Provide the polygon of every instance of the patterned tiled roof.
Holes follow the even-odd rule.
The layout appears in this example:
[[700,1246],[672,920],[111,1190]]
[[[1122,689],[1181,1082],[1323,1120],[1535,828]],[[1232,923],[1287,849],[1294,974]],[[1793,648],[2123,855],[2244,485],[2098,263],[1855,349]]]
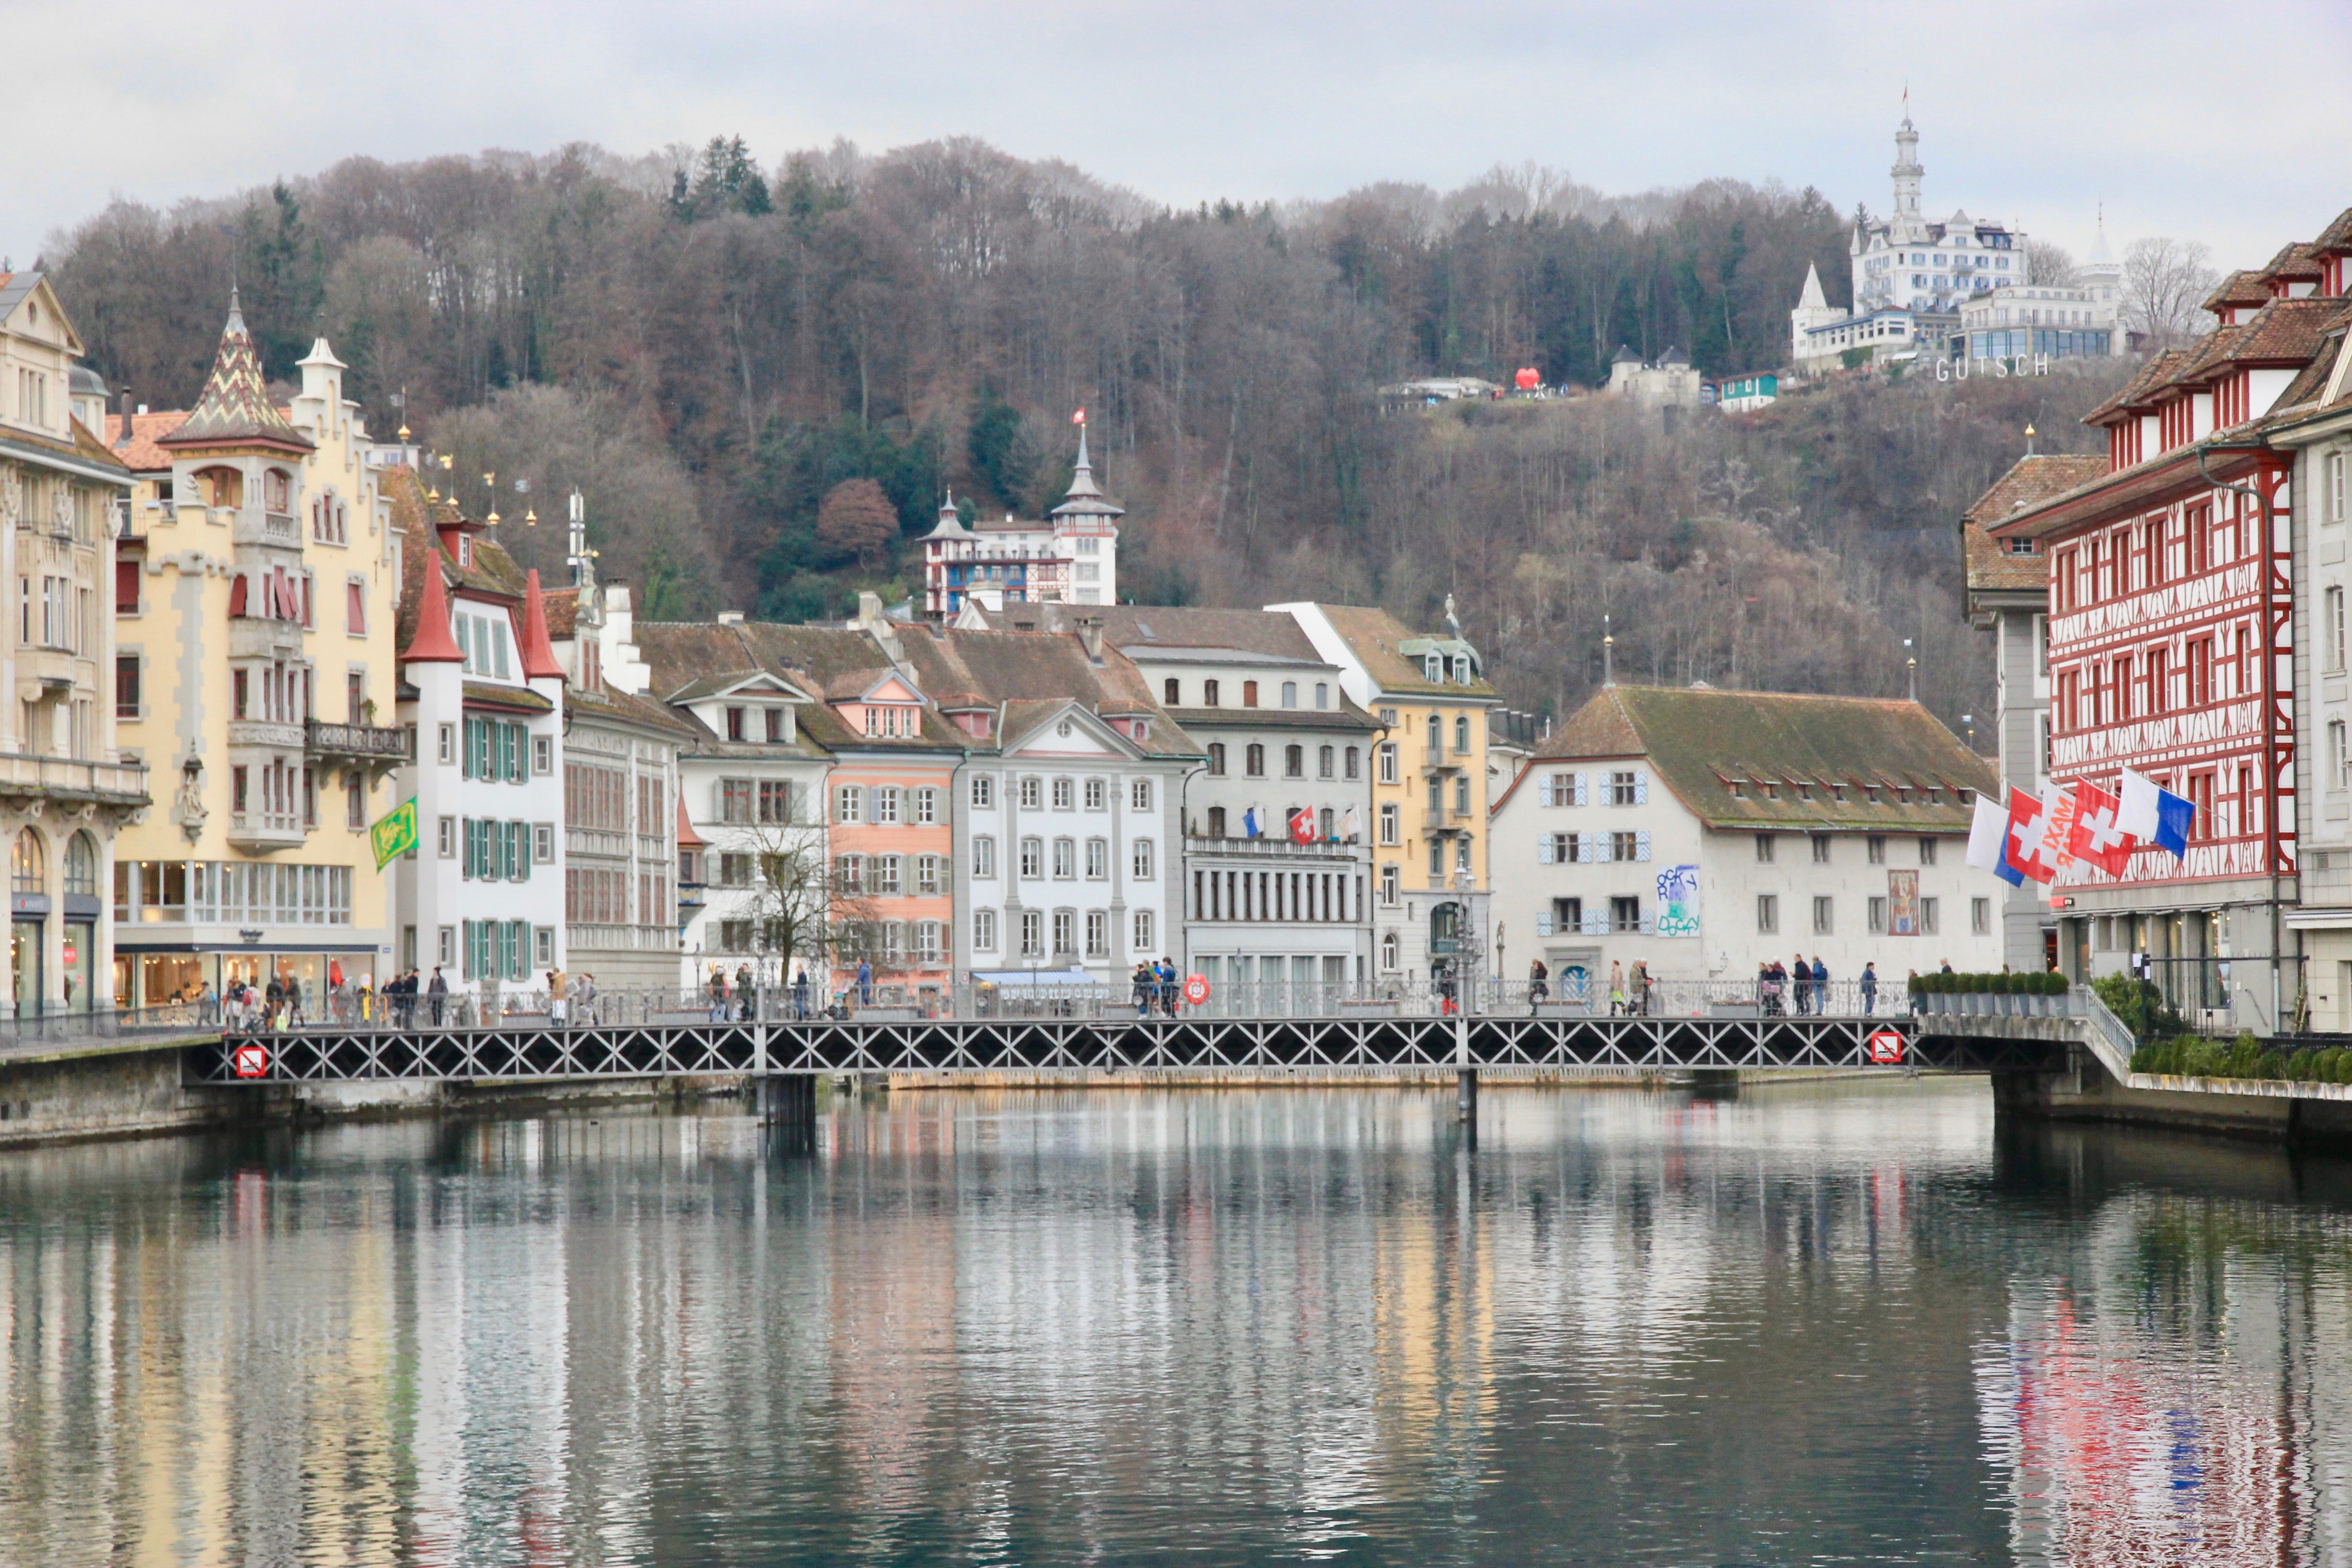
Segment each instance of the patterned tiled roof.
[[197,404],[179,427],[160,443],[167,448],[252,444],[273,446],[295,452],[311,452],[315,445],[288,422],[267,395],[254,343],[234,299],[212,370]]
[[2234,307],[2258,307],[2272,297],[2258,270],[2238,269],[2230,272],[2202,302],[2200,309],[2217,316],[2221,310]]
[[1967,586],[1971,591],[1991,592],[2011,591],[2041,592],[2047,584],[2048,559],[2043,553],[2014,554],[1986,534],[1985,528],[2010,515],[2098,479],[2107,471],[2107,458],[2096,455],[2038,454],[2023,457],[1964,513],[1960,527]]

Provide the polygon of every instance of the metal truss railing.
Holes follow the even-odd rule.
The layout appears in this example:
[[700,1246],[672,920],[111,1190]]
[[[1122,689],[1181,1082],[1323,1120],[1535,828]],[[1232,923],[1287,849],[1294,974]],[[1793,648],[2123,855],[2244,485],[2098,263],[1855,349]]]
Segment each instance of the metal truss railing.
[[2052,1070],[2063,1062],[2064,1042],[1916,1031],[1915,1024],[1843,1017],[1700,1019],[1487,1016],[1443,1017],[1187,1019],[1037,1019],[765,1024],[748,1022],[421,1031],[318,1029],[289,1034],[234,1036],[194,1049],[188,1069],[194,1081],[227,1084],[301,1081],[538,1079],[835,1072],[1295,1071],[1476,1069],[1484,1074],[1633,1073],[1684,1069],[1827,1070],[1885,1065],[1885,1034],[1900,1034],[1904,1065],[1969,1071]]

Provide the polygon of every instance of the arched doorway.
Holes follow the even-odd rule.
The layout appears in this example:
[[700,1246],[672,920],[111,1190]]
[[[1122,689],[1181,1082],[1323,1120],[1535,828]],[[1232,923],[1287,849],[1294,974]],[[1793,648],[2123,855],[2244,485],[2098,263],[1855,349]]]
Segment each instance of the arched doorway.
[[45,996],[44,942],[46,923],[52,911],[47,879],[47,846],[34,828],[22,827],[11,845],[12,919],[11,956],[17,1018],[39,1017]]
[[99,851],[91,833],[78,830],[66,847],[60,914],[62,919],[61,982],[64,1002],[68,1011],[89,1012],[94,1005],[91,976],[96,959],[96,929],[100,911]]

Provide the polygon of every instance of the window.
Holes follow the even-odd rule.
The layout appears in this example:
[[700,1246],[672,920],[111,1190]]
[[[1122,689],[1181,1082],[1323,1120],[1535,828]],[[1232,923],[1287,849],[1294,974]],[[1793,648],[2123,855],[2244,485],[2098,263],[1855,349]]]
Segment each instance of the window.
[[1616,771],[1610,774],[1611,804],[1619,807],[1639,804],[1640,788],[1636,773],[1631,771]]
[[1812,932],[1819,937],[1833,934],[1833,900],[1828,896],[1817,896],[1812,899]]
[[1265,777],[1265,747],[1259,743],[1251,743],[1245,747],[1244,775],[1250,777]]
[[1074,911],[1065,910],[1053,912],[1054,952],[1058,953],[1075,952]]
[[1866,861],[1873,866],[1885,864],[1886,842],[1885,837],[1880,835],[1871,835],[1866,839]]
[[901,814],[901,791],[896,786],[884,785],[875,787],[872,793],[872,803],[873,820],[876,825],[893,826],[899,824]]
[[1283,681],[1281,685],[1281,707],[1287,710],[1297,708],[1298,690],[1297,681]]
[[1148,779],[1138,779],[1131,782],[1129,790],[1131,809],[1138,812],[1150,812],[1152,808],[1153,793],[1151,781]]
[[1433,837],[1428,842],[1428,872],[1433,880],[1443,877],[1444,869],[1444,839]]
[[741,706],[730,706],[724,708],[724,718],[726,739],[730,742],[743,742],[746,738],[746,710]]
[[1070,777],[1057,777],[1053,780],[1052,788],[1053,809],[1056,812],[1076,810],[1075,783]]
[[1224,776],[1226,773],[1226,748],[1223,742],[1210,742],[1206,749],[1208,763],[1207,772],[1212,776]]
[[1443,682],[1444,663],[1443,657],[1433,653],[1424,655],[1423,675],[1425,679],[1433,683]]
[[1089,811],[1099,811],[1107,809],[1107,798],[1108,789],[1106,781],[1098,777],[1090,777],[1085,783],[1085,808]]
[[850,895],[859,895],[866,891],[866,857],[859,854],[846,854],[835,857],[835,888],[838,892]]
[[1391,785],[1399,784],[1398,747],[1395,742],[1381,742],[1377,748],[1378,770],[1378,782]]
[[1214,806],[1207,810],[1207,836],[1213,838],[1223,838],[1227,837],[1227,816],[1225,807]]
[[1258,705],[1258,683],[1255,680],[1244,680],[1243,685],[1243,704],[1244,708],[1255,709]]
[[1756,860],[1760,864],[1771,864],[1774,860],[1774,836],[1765,833],[1759,833],[1755,836]]
[[1139,910],[1132,914],[1135,950],[1139,953],[1146,952],[1155,945],[1153,910]]
[[717,886],[728,889],[749,889],[752,884],[752,856],[747,852],[722,852],[717,858]]
[[1099,910],[1089,910],[1086,918],[1086,955],[1097,959],[1108,954],[1108,914]]
[[2329,721],[2326,726],[2326,787],[2340,791],[2347,787],[2347,722],[2341,719]]
[[1778,931],[1778,898],[1776,894],[1758,894],[1756,902],[1757,917],[1757,930],[1759,934],[1775,934]]
[[362,774],[355,771],[346,774],[346,827],[352,829],[362,829],[366,825],[365,816],[366,795]]
[[1624,933],[1637,933],[1643,929],[1638,897],[1611,897],[1610,901],[1610,920],[1612,931]]
[[1181,679],[1171,677],[1166,679],[1163,683],[1163,701],[1165,705],[1171,707],[1181,706]]
[[1454,751],[1460,754],[1468,754],[1471,750],[1471,721],[1466,715],[1456,717],[1454,721]]
[[1401,867],[1393,863],[1386,863],[1381,866],[1380,875],[1380,895],[1382,904],[1393,906],[1401,901]]
[[971,874],[975,879],[991,879],[996,876],[995,841],[992,836],[978,836],[971,840]]
[[1202,681],[1202,706],[1213,708],[1220,706],[1220,682],[1214,679],[1209,679]]
[[1032,775],[1020,778],[1018,785],[1018,805],[1020,809],[1032,811],[1041,809],[1043,798],[1043,781],[1038,777]]
[[1867,900],[1867,930],[1872,934],[1885,934],[1887,926],[1887,900],[1884,897],[1872,897]]
[[1918,916],[1920,934],[1927,935],[1939,934],[1939,899],[1931,896],[1920,898]]
[[1020,843],[1020,876],[1026,879],[1042,879],[1044,876],[1044,841],[1037,837],[1024,837]]
[[139,656],[123,655],[117,658],[115,671],[115,705],[118,719],[137,720],[142,715],[142,669]]
[[866,791],[861,785],[845,784],[837,788],[835,821],[840,824],[857,824],[863,820]]
[[437,743],[437,760],[441,765],[450,765],[456,763],[456,725],[449,723],[443,723],[438,726]]
[[1812,863],[1823,866],[1832,862],[1832,840],[1830,836],[1825,834],[1813,834],[1811,840]]
[[1457,816],[1467,816],[1471,809],[1471,779],[1467,772],[1456,775],[1454,782],[1454,811]]
[[1934,867],[1937,863],[1937,842],[1934,837],[1923,837],[1918,841],[1918,864],[1922,867]]
[[1973,897],[1970,901],[1971,934],[1987,935],[1991,931],[1990,900],[1985,897]]
[[1138,880],[1150,880],[1153,877],[1153,842],[1148,838],[1140,838],[1134,841],[1132,846],[1131,876]]
[[982,774],[973,774],[970,782],[970,804],[976,810],[993,810],[993,775]]
[[1086,876],[1091,879],[1104,879],[1108,878],[1108,842],[1101,837],[1088,838],[1086,843]]
[[1076,877],[1075,840],[1066,837],[1057,837],[1053,842],[1053,874],[1056,879],[1068,879]]
[[1444,727],[1442,716],[1433,713],[1426,718],[1426,745],[1433,763],[1441,758],[1444,746]]
[[976,909],[973,912],[972,945],[975,952],[992,952],[997,950],[997,911],[992,909]]
[[1631,862],[1647,858],[1640,853],[1640,833],[1619,831],[1607,834],[1607,859],[1616,862]]
[[903,857],[896,854],[872,857],[869,863],[868,890],[876,895],[897,896],[903,891]]
[[1385,846],[1393,846],[1401,843],[1401,808],[1395,802],[1381,803],[1379,808],[1380,843]]
[[1401,944],[1397,932],[1383,932],[1381,942],[1381,966],[1385,971],[1393,971],[1401,966]]
[[446,816],[436,817],[436,846],[438,857],[442,858],[455,858],[456,855],[457,818]]
[[1288,744],[1284,749],[1284,774],[1285,778],[1297,779],[1304,777],[1304,748],[1297,744]]
[[1351,745],[1345,748],[1344,760],[1344,777],[1350,782],[1360,779],[1360,747]]
[[1031,910],[1022,911],[1019,952],[1024,956],[1042,956],[1044,952],[1044,933],[1041,911]]
[[764,739],[772,743],[784,742],[788,738],[785,730],[786,710],[776,706],[768,706],[762,710],[763,719]]
[[2325,589],[2323,619],[2326,641],[2326,669],[2341,672],[2346,667],[2347,640],[2346,592],[2342,586],[2332,586]]
[[1318,751],[1318,777],[1324,780],[1334,779],[1336,768],[1336,749],[1329,745],[1323,745]]

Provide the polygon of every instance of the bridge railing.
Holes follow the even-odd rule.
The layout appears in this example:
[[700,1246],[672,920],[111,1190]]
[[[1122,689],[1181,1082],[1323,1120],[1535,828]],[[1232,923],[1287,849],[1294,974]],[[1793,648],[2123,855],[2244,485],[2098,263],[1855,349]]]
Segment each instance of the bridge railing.
[[148,1007],[89,1009],[58,1008],[0,1017],[0,1057],[88,1043],[194,1036],[220,1028],[218,1007],[190,1002]]

